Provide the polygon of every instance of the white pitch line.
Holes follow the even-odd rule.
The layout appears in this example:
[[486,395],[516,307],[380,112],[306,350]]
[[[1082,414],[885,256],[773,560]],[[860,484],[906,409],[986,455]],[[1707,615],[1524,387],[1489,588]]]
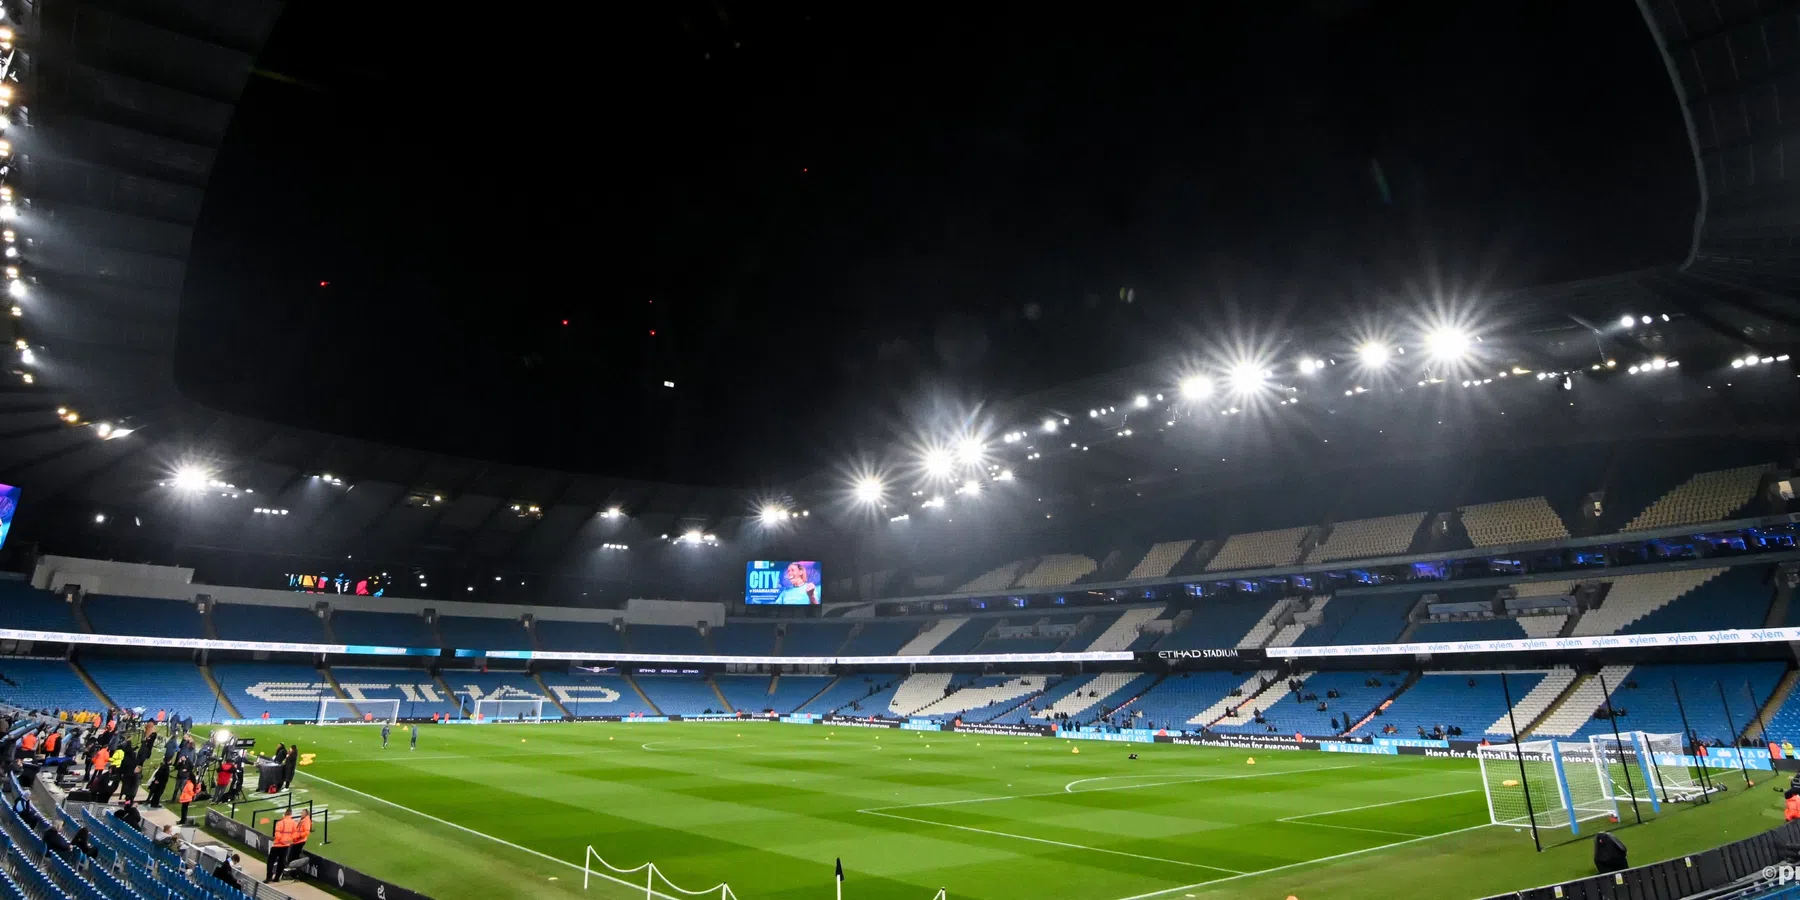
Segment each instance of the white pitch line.
[[1148,900],[1177,892],[1216,885],[1305,866],[1311,866],[1350,857],[1393,848],[1489,827],[1488,823],[1440,833],[1319,858],[1306,860],[1265,869],[1126,897],[1118,900]]
[[1084,791],[1068,791],[1066,784],[1064,790],[1017,795],[969,798],[954,800],[884,806],[858,810],[859,812],[945,806],[1053,796],[1060,796],[1066,793],[1083,793],[1139,789],[1176,784],[1183,784],[1277,776],[1305,772],[1350,768],[1355,766],[1341,765],[1277,771],[1268,771],[1245,775],[1223,776],[1196,776],[1168,781],[1097,788]]
[[1109,854],[1194,868],[1241,874],[1240,870],[1145,855],[1072,843],[984,829],[898,815],[890,813],[864,809],[859,812],[905,821],[978,833],[1093,852]]
[[[636,890],[645,890],[645,885],[635,884],[605,873],[592,871],[586,867],[543,853],[394,802],[390,800],[342,785],[309,772],[298,773],[341,790],[405,811],[434,822],[573,869],[594,875]],[[659,891],[649,890],[650,894],[662,900],[686,900]]]
[[1351,768],[1351,765],[1312,767],[1288,770],[1265,771],[1247,775],[1227,776],[1205,776],[1179,777],[1174,780],[1149,784],[1097,788],[1086,791],[1073,791],[1074,785],[1096,781],[1120,779],[1168,777],[1169,773],[1125,776],[1105,776],[1081,779],[1067,783],[1062,790],[1067,793],[1077,793],[1133,789],[1183,783],[1190,783],[1197,780],[1204,781],[1229,780],[1275,776],[1307,772]]
[[1415,833],[1409,833],[1353,826],[1347,826],[1316,822],[1304,821],[1296,818],[1276,820],[1285,824],[1305,825],[1311,827],[1319,827],[1400,837],[1421,837]]
[[1483,789],[1471,789],[1390,801],[1346,808],[1303,814],[1282,818],[1276,821],[1288,822],[1301,819],[1384,807],[1428,800],[1457,795],[1483,792]]

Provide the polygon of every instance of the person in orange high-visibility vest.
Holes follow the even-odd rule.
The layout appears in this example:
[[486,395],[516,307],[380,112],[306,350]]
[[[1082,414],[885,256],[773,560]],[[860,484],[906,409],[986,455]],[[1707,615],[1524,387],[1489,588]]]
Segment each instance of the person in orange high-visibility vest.
[[19,740],[19,748],[29,753],[35,752],[38,746],[38,740],[37,733],[34,731],[28,733]]
[[61,731],[52,731],[46,738],[43,744],[44,752],[46,756],[55,756],[57,747],[61,744]]
[[294,841],[287,854],[287,862],[290,863],[299,858],[313,828],[313,821],[310,810],[303,812],[298,822]]
[[1792,822],[1800,819],[1800,790],[1791,788],[1785,792],[1785,822]]
[[274,822],[273,836],[266,866],[265,883],[278,881],[281,873],[290,859],[291,848],[298,837],[299,826],[290,810]]
[[181,806],[180,813],[180,824],[186,825],[188,821],[188,814],[189,804],[198,797],[200,792],[198,779],[193,777],[187,777],[184,782],[177,799]]
[[111,753],[103,744],[97,748],[94,754],[90,759],[89,768],[89,774],[96,770],[104,771],[111,760]]

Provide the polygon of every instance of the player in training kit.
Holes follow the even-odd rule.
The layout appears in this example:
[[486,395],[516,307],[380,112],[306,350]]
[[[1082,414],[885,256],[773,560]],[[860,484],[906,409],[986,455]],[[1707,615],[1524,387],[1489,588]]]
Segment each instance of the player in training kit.
[[419,731],[416,723],[410,726],[410,750],[416,750]]
[[384,723],[381,730],[382,744],[382,748],[385,749],[388,745],[391,728],[390,724]]

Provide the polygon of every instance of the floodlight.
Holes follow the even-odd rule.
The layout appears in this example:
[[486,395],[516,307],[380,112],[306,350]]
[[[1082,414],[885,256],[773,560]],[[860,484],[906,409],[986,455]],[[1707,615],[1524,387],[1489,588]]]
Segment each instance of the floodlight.
[[1620,326],[1626,329],[1630,329],[1634,327],[1636,323],[1636,319],[1632,316],[1628,314],[1620,318]]
[[683,534],[682,539],[687,542],[697,544],[703,539],[703,533],[697,529],[688,531]]
[[999,471],[996,477],[996,481],[1012,481],[1014,476],[1010,469]]
[[1190,400],[1203,398],[1209,395],[1213,389],[1211,383],[1206,377],[1199,375],[1192,375],[1184,378],[1180,381],[1178,387],[1183,397]]
[[1046,433],[1054,433],[1058,427],[1058,423],[1056,419],[1052,418],[1048,418],[1043,421],[1042,430]]
[[946,477],[951,473],[955,460],[949,450],[939,447],[933,447],[926,452],[923,461],[923,465],[927,474],[934,477]]
[[1451,327],[1440,327],[1429,332],[1425,337],[1426,348],[1432,358],[1442,361],[1456,361],[1465,358],[1468,354],[1471,341],[1470,335],[1463,330]]
[[1307,358],[1301,360],[1298,366],[1299,372],[1303,375],[1310,375],[1322,370],[1325,366],[1324,361],[1316,358]]
[[8,282],[8,291],[9,295],[15,298],[23,298],[26,294],[27,289],[24,282],[16,279]]
[[956,448],[956,460],[966,466],[975,466],[980,464],[985,454],[985,446],[981,441],[975,438],[965,438],[959,442]]
[[1364,365],[1373,368],[1379,368],[1385,366],[1392,356],[1392,350],[1384,344],[1377,342],[1370,342],[1359,348],[1358,353],[1359,358]]
[[1232,390],[1239,394],[1247,394],[1255,392],[1264,386],[1265,379],[1269,373],[1258,365],[1250,362],[1245,362],[1234,365],[1228,374],[1228,380]]
[[1149,400],[1147,396],[1141,394],[1136,396],[1133,402],[1135,407],[1140,409],[1147,408],[1149,404]]
[[104,513],[96,513],[94,519],[95,524],[104,524],[106,520],[106,517]]
[[605,510],[602,514],[604,518],[612,519],[621,517],[623,513],[621,508],[616,505]]
[[881,480],[872,476],[866,476],[857,480],[853,488],[854,497],[860,502],[867,503],[875,503],[879,502],[884,492],[884,486]]
[[1646,325],[1650,324],[1654,321],[1651,316],[1646,315],[1641,317],[1641,322]]
[[787,511],[776,505],[771,504],[763,506],[760,512],[760,518],[763,524],[770,525],[777,523],[789,517]]
[[963,493],[969,495],[978,495],[981,491],[981,486],[979,482],[975,480],[969,480],[964,482],[962,489]]
[[102,422],[95,425],[97,435],[103,439],[109,438],[113,431],[113,427],[111,423],[106,422]]
[[0,220],[11,221],[16,219],[18,214],[17,207],[10,202],[5,204],[0,204]]
[[178,468],[171,477],[170,481],[171,485],[180,490],[188,492],[198,491],[206,487],[210,479],[208,473],[196,466],[185,465]]

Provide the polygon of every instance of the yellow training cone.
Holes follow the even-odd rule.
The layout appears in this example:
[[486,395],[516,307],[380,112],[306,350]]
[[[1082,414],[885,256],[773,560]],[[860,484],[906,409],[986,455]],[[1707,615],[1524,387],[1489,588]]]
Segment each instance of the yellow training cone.
[[1249,765],[1256,765],[1256,760],[1252,757],[1248,758],[1246,764]]

